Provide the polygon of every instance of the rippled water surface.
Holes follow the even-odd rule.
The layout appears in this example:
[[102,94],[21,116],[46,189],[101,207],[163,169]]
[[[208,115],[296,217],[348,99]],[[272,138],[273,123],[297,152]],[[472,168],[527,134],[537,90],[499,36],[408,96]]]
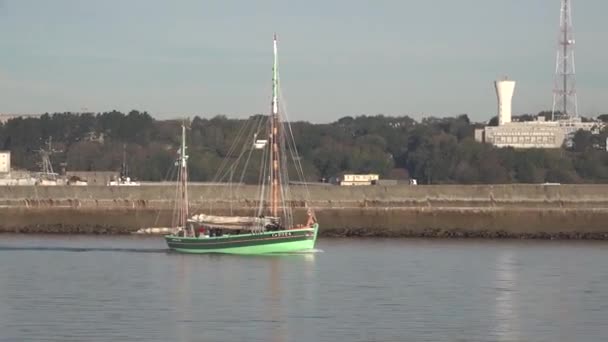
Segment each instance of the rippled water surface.
[[419,341],[608,341],[608,244],[599,242],[440,240],[319,240],[317,252],[295,255],[246,257],[225,255],[183,255],[166,252],[163,239],[148,237],[89,237],[0,235],[0,341]]

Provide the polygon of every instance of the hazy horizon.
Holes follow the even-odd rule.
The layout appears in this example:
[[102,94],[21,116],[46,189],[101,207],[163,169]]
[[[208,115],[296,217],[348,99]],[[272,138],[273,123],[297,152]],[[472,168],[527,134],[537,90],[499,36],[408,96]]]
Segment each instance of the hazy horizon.
[[[314,0],[305,3],[270,1],[245,2],[237,1],[207,2],[184,0],[177,4],[155,0],[84,2],[73,0],[57,0],[52,2],[4,0],[0,2],[0,89],[3,97],[0,113],[29,113],[128,110],[135,109],[148,112],[158,119],[197,115],[207,118],[221,113],[233,118],[268,112],[270,98],[273,31],[279,35],[280,72],[282,88],[290,119],[317,122],[329,122],[345,116],[370,115],[408,115],[418,120],[424,116],[452,116],[466,113],[474,121],[486,121],[496,114],[496,101],[492,81],[507,75],[517,82],[513,102],[514,115],[537,112],[551,108],[560,0],[509,1],[465,0],[458,2],[439,0],[425,2],[337,0],[330,3]],[[608,99],[604,94],[608,73],[604,63],[608,58],[608,47],[600,44],[606,37],[603,16],[608,10],[608,2],[597,0],[573,1],[574,32],[577,44],[575,53],[580,115],[593,116],[608,112]]]

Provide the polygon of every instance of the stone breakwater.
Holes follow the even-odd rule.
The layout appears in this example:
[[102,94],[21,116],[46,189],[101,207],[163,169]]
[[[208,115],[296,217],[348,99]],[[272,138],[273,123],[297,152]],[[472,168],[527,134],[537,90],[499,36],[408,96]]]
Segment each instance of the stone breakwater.
[[[305,220],[305,206],[313,207],[321,224],[320,236],[395,237],[588,239],[608,239],[608,185],[438,185],[434,186],[370,186],[360,187],[310,186],[307,190],[300,186],[292,186],[296,219]],[[113,187],[97,186],[75,187],[33,187],[26,186],[0,187],[0,232],[47,233],[124,234],[146,227],[170,226],[175,190],[172,186],[151,185],[138,187]],[[248,214],[259,205],[257,189],[251,186],[214,186],[199,185],[188,188],[192,213],[202,212],[216,214]]]

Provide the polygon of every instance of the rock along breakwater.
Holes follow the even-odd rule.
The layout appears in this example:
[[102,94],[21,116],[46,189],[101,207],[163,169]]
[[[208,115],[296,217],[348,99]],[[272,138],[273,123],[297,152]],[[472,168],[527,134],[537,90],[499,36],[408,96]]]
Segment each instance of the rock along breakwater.
[[[313,207],[321,224],[320,236],[401,237],[482,238],[608,239],[608,185],[433,185],[429,186],[368,186],[352,187],[324,186],[292,186],[296,219],[305,220],[305,206]],[[0,232],[117,234],[133,232],[140,228],[170,226],[176,188],[166,185],[147,185],[138,187],[77,186],[58,186],[42,187],[28,186],[0,187]],[[230,214],[249,214],[259,205],[257,188],[252,186],[193,185],[189,187],[190,213]]]

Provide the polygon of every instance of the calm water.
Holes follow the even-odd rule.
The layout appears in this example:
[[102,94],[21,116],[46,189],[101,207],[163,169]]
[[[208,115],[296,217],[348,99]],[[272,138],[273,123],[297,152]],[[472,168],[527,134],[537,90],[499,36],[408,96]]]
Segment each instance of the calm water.
[[524,241],[340,240],[320,240],[317,253],[297,255],[254,257],[222,256],[195,256],[167,253],[162,239],[145,237],[62,237],[0,235],[0,341],[405,341],[608,341],[608,244],[587,242]]

